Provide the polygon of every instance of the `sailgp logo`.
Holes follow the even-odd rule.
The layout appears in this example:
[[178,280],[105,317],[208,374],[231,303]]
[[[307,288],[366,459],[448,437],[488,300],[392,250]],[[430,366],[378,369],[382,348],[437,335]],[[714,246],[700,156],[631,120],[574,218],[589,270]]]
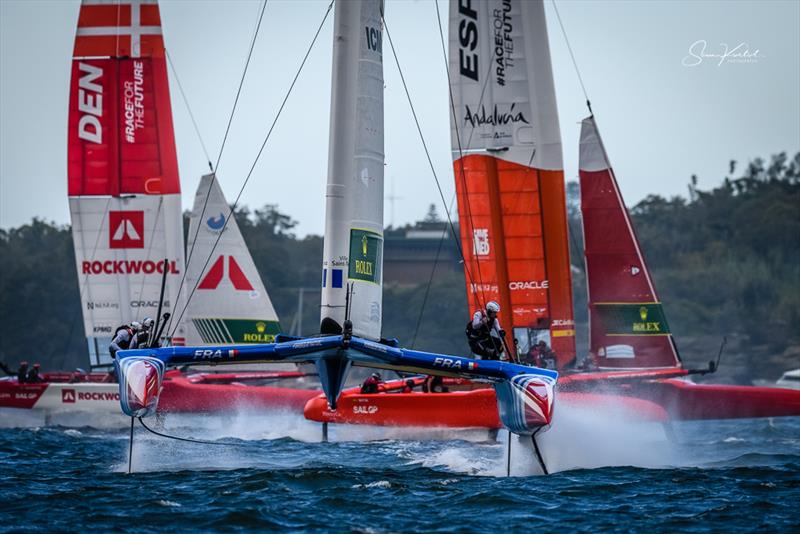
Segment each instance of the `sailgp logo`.
[[[202,279],[197,288],[201,290],[214,290],[218,288],[225,274],[225,255],[220,255],[214,263],[206,275]],[[254,288],[243,272],[238,263],[233,256],[228,256],[228,278],[236,290],[254,291]]]
[[109,211],[109,227],[110,231],[109,240],[109,248],[114,249],[144,248],[144,211]]
[[499,126],[511,123],[514,124],[520,122],[526,124],[530,122],[526,119],[521,111],[515,111],[516,104],[512,103],[509,111],[505,112],[498,111],[498,105],[495,105],[493,110],[487,116],[485,106],[481,105],[480,111],[473,112],[466,104],[466,113],[464,117],[465,124],[469,124],[473,128],[485,125]]
[[490,254],[489,230],[485,228],[477,228],[473,230],[473,236],[474,252],[476,256],[485,256]]

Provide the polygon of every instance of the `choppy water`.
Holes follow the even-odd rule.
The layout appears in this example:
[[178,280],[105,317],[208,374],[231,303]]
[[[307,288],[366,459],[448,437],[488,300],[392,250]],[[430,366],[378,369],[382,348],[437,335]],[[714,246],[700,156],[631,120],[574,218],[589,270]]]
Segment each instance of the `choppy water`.
[[134,475],[127,475],[128,445],[127,429],[8,428],[0,430],[0,531],[83,529],[145,531],[160,527],[203,529],[406,531],[484,531],[567,528],[571,530],[718,530],[722,528],[785,531],[800,528],[800,418],[676,424],[676,442],[669,441],[660,426],[628,423],[616,417],[573,411],[559,414],[557,425],[540,439],[544,457],[554,474],[540,477],[528,444],[512,440],[512,477],[506,477],[506,437],[502,432],[497,442],[488,441],[484,432],[419,431],[333,427],[330,443],[320,443],[320,427],[294,416],[244,416],[233,418],[172,417],[165,420],[162,431],[236,445],[214,446],[171,441],[149,434],[137,424],[133,460]]

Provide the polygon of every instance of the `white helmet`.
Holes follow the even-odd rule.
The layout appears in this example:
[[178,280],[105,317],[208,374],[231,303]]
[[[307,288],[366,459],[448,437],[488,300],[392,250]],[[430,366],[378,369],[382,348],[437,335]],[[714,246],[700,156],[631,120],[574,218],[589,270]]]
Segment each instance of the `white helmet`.
[[144,330],[148,330],[153,327],[154,323],[154,319],[150,317],[147,317],[143,319],[142,324]]
[[135,331],[138,331],[142,329],[142,324],[137,321],[132,321],[130,324],[130,328]]
[[500,309],[500,307],[498,303],[494,301],[489,301],[486,305],[486,311],[489,312],[499,313]]

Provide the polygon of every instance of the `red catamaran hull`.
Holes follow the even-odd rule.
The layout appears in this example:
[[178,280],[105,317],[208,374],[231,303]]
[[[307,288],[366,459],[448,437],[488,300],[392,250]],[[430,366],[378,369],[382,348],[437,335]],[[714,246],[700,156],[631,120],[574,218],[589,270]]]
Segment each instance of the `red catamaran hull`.
[[[800,416],[800,391],[765,387],[696,384],[680,379],[656,377],[674,375],[674,369],[625,373],[585,373],[562,376],[559,382],[558,404],[579,408],[594,408],[613,405],[624,410],[638,420],[652,422],[763,417]],[[305,405],[304,413],[307,419],[319,422],[384,426],[479,428],[500,429],[495,392],[490,388],[442,393],[393,393],[388,391],[375,394],[362,394],[355,388],[342,393],[337,411],[331,411],[322,395],[312,399]]]
[[[255,381],[289,379],[295,380],[303,376],[300,372],[238,373],[225,375],[209,374],[185,375],[177,371],[170,371],[165,377],[158,410],[169,413],[215,413],[245,410],[286,410],[300,414],[308,400],[318,395],[320,390],[254,385],[247,385]],[[0,379],[0,408],[13,408],[37,410],[48,412],[76,412],[120,414],[119,385],[114,382],[102,382],[108,375],[101,373],[95,373],[84,377],[84,381],[70,382],[71,375],[67,373],[54,373],[43,376],[47,381],[39,383],[21,384],[15,379]]]

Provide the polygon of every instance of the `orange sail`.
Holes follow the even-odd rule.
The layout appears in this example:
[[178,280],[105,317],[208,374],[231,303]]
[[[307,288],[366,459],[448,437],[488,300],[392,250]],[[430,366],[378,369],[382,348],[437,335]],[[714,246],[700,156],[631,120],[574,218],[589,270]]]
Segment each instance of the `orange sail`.
[[543,3],[507,0],[497,3],[464,0],[450,4],[450,73],[453,104],[451,132],[461,240],[464,255],[468,303],[473,312],[492,299],[501,304],[500,325],[513,334],[516,350],[508,337],[510,351],[525,355],[538,341],[545,341],[555,352],[559,368],[575,359],[575,338],[561,142]]

